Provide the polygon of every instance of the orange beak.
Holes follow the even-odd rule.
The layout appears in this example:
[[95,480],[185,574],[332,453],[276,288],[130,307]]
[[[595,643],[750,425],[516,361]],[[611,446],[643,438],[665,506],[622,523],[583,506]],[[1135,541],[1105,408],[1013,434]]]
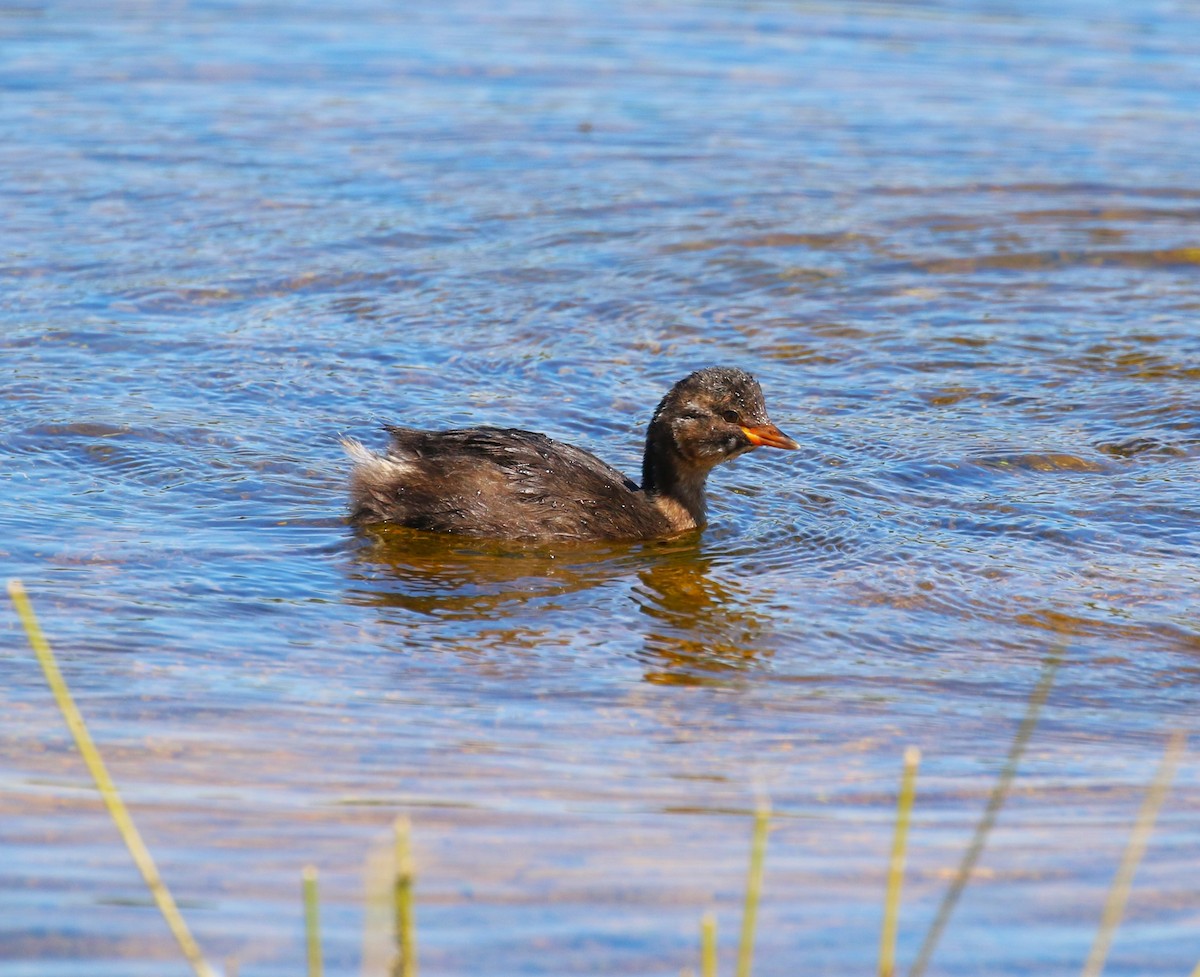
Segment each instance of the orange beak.
[[779,430],[774,424],[767,423],[760,426],[754,427],[741,426],[742,433],[756,446],[765,446],[791,450],[799,449],[799,444]]

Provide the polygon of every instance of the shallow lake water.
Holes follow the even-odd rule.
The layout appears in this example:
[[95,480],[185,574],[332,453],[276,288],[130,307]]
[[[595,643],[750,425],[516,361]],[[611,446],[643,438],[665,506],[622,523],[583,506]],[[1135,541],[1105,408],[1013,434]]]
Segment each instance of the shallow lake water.
[[[672,974],[696,965],[699,918],[715,910],[730,973],[755,804],[768,797],[773,813],[755,960],[757,975],[874,973],[902,751],[922,749],[897,950],[902,971],[914,961],[1030,710],[1034,721],[1006,801],[929,964],[929,974],[1077,974],[1093,942],[1109,884],[1171,730],[1197,732],[1200,683],[1200,13],[1186,5],[655,2],[244,4],[21,3],[0,6],[0,571],[23,580],[96,740],[202,947],[249,977],[302,970],[301,866],[319,867],[328,972],[382,972],[362,967],[364,864],[401,813],[412,818],[421,970],[431,975]],[[524,426],[581,445],[635,476],[648,415],[672,381],[708,364],[740,365],[760,378],[773,419],[804,447],[743,457],[710,478],[710,527],[665,543],[537,548],[348,527],[342,434],[381,446],[380,424]],[[187,973],[100,803],[13,613],[0,623],[0,977]],[[1183,976],[1200,961],[1200,740],[1194,741],[1164,802],[1105,973]]]

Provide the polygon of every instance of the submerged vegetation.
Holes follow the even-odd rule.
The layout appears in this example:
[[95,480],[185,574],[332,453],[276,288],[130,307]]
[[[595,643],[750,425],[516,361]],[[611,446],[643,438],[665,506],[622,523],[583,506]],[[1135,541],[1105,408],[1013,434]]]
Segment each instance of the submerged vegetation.
[[[166,923],[197,977],[217,977],[219,971],[206,959],[192,935],[118,791],[76,705],[20,580],[9,580],[8,593],[78,749],[115,824]],[[1009,792],[1020,761],[1064,656],[1057,650],[1046,657],[1040,677],[983,814],[907,976],[920,977],[925,973],[939,940],[973,871]],[[1187,745],[1183,731],[1174,731],[1168,739],[1163,759],[1148,789],[1106,899],[1092,947],[1082,969],[1082,977],[1101,977],[1116,928],[1122,919],[1137,868],[1147,848],[1152,830]],[[402,816],[395,821],[389,873],[391,934],[394,952],[385,977],[418,977],[415,913],[415,875],[411,853],[410,821]],[[896,972],[895,955],[907,837],[915,800],[919,750],[910,746],[905,752],[897,804],[893,842],[888,863],[878,969],[879,977],[892,977]],[[735,977],[751,977],[757,916],[761,899],[771,809],[763,799],[755,811]],[[317,868],[310,865],[302,870],[302,889],[308,977],[323,977]],[[715,915],[709,911],[700,919],[700,977],[717,977],[717,928]],[[1200,977],[1199,962],[1190,977]],[[225,973],[232,974],[235,968],[230,962]]]

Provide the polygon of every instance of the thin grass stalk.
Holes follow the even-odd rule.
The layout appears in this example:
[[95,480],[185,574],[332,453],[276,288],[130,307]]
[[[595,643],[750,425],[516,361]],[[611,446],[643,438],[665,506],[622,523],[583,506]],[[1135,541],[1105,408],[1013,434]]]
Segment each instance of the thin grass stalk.
[[1176,730],[1169,739],[1162,760],[1141,807],[1119,866],[1110,887],[1094,942],[1082,972],[1083,977],[1099,977],[1104,967],[1111,944],[1124,912],[1136,870],[1143,857],[1159,811],[1172,782],[1185,746],[1185,736],[1182,730]]
[[750,977],[753,955],[757,913],[760,900],[770,815],[770,804],[763,800],[756,811],[739,946],[736,971],[737,977]]
[[393,977],[417,977],[418,972],[414,912],[414,873],[410,843],[411,825],[407,818],[401,817],[394,822],[395,870],[393,893],[395,920],[395,932],[398,954],[392,968]]
[[21,582],[14,579],[7,582],[8,592],[59,708],[110,815],[169,929],[198,977],[216,977],[217,972],[206,960],[180,912],[116,787],[76,705]]
[[706,912],[701,920],[701,977],[717,977],[717,924],[715,916],[712,912]]
[[318,873],[314,866],[310,865],[303,868],[302,879],[302,890],[304,913],[307,971],[308,977],[323,977],[323,960],[319,921]]
[[1045,659],[1039,680],[1030,697],[1027,709],[985,809],[953,880],[940,905],[915,961],[908,973],[908,977],[922,977],[953,911],[974,870],[1001,808],[1007,798],[1021,758],[1036,725],[1042,707],[1048,696],[1063,655],[1061,651],[1056,650]]
[[360,977],[392,977],[393,967],[397,962],[394,895],[395,873],[394,840],[390,824],[386,844],[371,846],[364,864],[364,904],[362,938],[359,972]]
[[911,746],[905,750],[901,786],[898,801],[893,843],[890,856],[885,898],[884,917],[881,935],[879,965],[879,977],[893,977],[895,970],[895,950],[898,931],[898,922],[907,838],[915,796],[916,775],[920,759],[920,750]]

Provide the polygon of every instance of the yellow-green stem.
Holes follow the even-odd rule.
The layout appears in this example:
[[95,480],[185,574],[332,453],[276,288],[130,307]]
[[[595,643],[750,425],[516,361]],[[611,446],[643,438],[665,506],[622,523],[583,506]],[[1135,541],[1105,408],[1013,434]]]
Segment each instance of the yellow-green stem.
[[737,977],[750,977],[758,907],[760,899],[770,814],[769,804],[764,801],[758,808],[756,813],[751,852],[736,973]]
[[304,868],[302,886],[307,958],[307,969],[308,977],[323,977],[323,963],[319,921],[319,899],[318,894],[317,869],[310,865]]
[[393,967],[394,977],[417,977],[417,958],[414,913],[414,873],[411,854],[410,836],[411,826],[407,817],[396,818],[394,826],[395,844],[395,869],[394,892],[395,928],[398,951],[398,958]]
[[701,977],[717,977],[717,923],[713,912],[706,912],[702,918],[701,923]]
[[94,780],[108,811],[151,893],[156,905],[195,973],[200,977],[216,977],[216,971],[205,959],[162,878],[112,779],[77,707],[20,581],[8,580],[8,592],[78,749]]
[[1030,696],[1025,715],[1020,723],[1004,765],[993,788],[986,808],[976,827],[974,834],[928,930],[914,962],[908,972],[908,977],[923,977],[942,934],[977,864],[1000,810],[1005,802],[1018,768],[1020,760],[1037,724],[1039,714],[1048,696],[1065,651],[1056,649],[1044,659],[1040,677]]
[[1161,764],[1147,792],[1108,894],[1094,942],[1082,972],[1083,977],[1100,977],[1115,931],[1120,922],[1131,888],[1134,874],[1144,854],[1159,810],[1172,781],[1185,746],[1185,737],[1183,731],[1176,731],[1169,739]]
[[893,977],[895,970],[895,951],[907,837],[915,795],[916,775],[921,753],[916,747],[908,747],[905,752],[901,787],[899,795],[893,843],[890,856],[886,890],[884,916],[881,938],[879,964],[879,977]]

